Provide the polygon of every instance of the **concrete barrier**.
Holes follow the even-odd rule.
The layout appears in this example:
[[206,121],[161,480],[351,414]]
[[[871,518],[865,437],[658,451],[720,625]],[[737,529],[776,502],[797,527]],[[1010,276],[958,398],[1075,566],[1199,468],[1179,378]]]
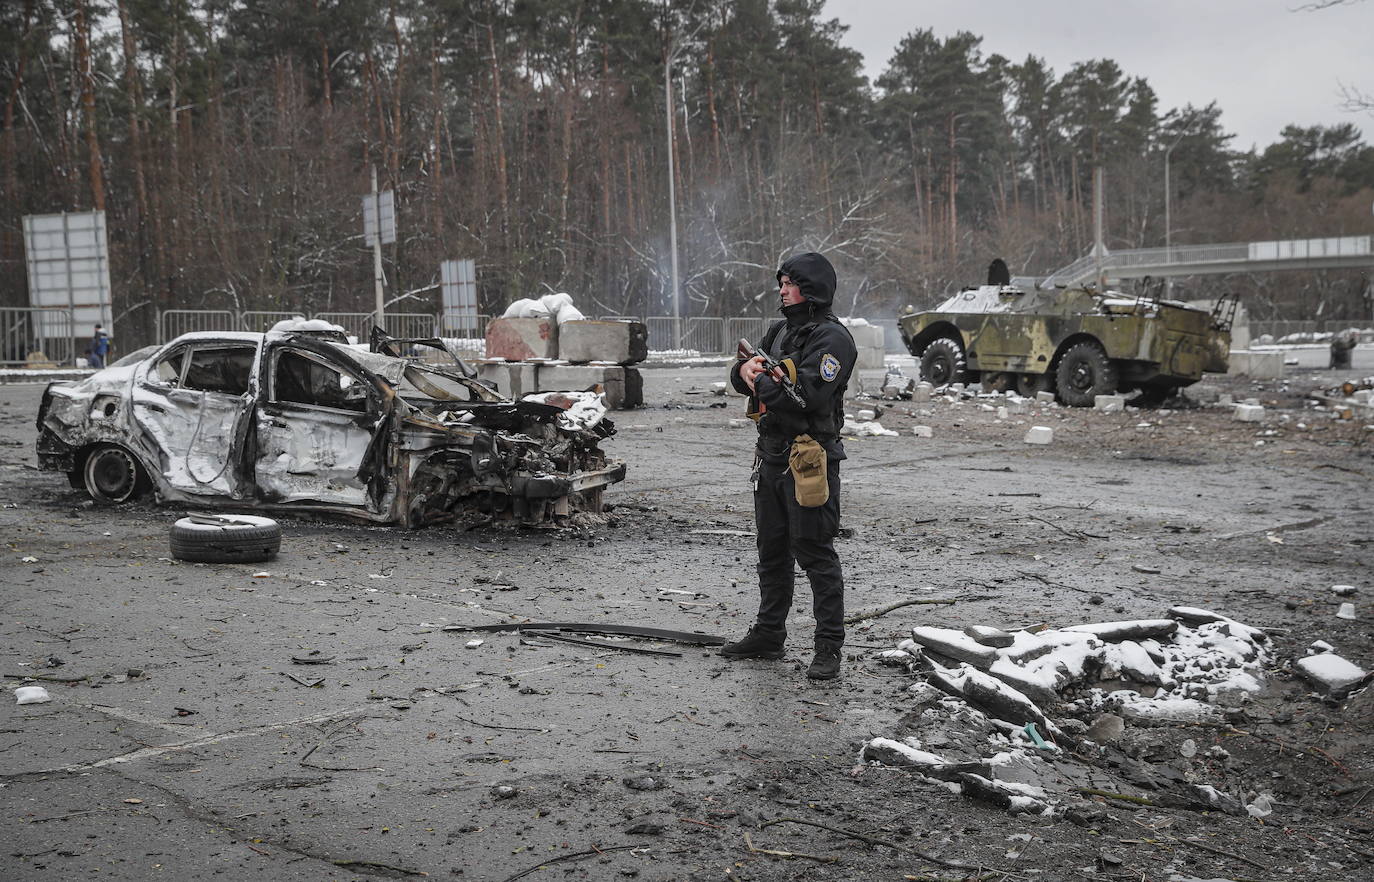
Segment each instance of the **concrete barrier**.
[[610,362],[622,365],[632,365],[647,359],[648,332],[645,323],[633,321],[604,321],[582,320],[565,322],[558,327],[559,358],[573,363],[600,362]]
[[509,318],[504,317],[491,320],[485,336],[487,358],[500,358],[517,361],[534,358],[558,359],[559,327],[551,317]]
[[538,391],[536,380],[536,363],[483,360],[475,363],[480,379],[495,383],[497,389],[501,394],[514,399],[518,399],[528,394]]
[[881,326],[868,324],[865,320],[863,324],[846,324],[855,342],[857,350],[856,369],[862,370],[875,369],[882,369],[885,365],[884,330]]
[[643,380],[639,369],[618,365],[574,365],[560,364],[537,364],[535,378],[538,389],[530,391],[581,391],[598,384],[603,387],[607,406],[612,409],[629,409],[643,404]]
[[1232,349],[1229,354],[1229,374],[1249,376],[1253,379],[1279,379],[1285,375],[1284,362],[1285,355],[1283,351],[1237,350]]

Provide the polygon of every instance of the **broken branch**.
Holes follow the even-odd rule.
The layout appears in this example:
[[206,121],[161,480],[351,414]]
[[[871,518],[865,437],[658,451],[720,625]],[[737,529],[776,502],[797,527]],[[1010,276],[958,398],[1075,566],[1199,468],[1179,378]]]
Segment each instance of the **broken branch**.
[[428,873],[421,871],[373,861],[350,859],[329,860],[331,864],[343,868],[363,868],[388,871],[408,876],[428,877]]
[[1154,807],[1158,804],[1147,798],[1128,795],[1092,788],[1078,788],[1078,792],[1085,794],[1123,801],[1141,805]]
[[1173,841],[1175,841],[1193,846],[1220,856],[1242,861],[1258,868],[1263,869],[1268,869],[1265,865],[1239,854],[1211,846],[1194,839],[1178,838]]
[[956,599],[917,598],[919,599],[910,599],[893,603],[874,610],[858,613],[845,618],[845,624],[852,624],[869,619],[876,618],[896,610],[909,606],[921,604],[950,604],[957,603]]
[[818,822],[796,818],[786,817],[765,822],[760,826],[764,828],[781,823],[792,823],[811,826],[896,850],[910,853],[923,860],[942,866],[957,869],[983,872],[986,868],[973,866],[957,862],[948,861],[888,840]]
[[823,863],[833,863],[838,862],[839,858],[835,856],[821,856],[809,854],[769,849],[762,849],[755,846],[747,830],[744,834],[745,842],[749,852],[753,854],[760,854],[788,858],[799,858],[813,860]]
[[584,851],[557,856],[505,878],[502,882],[514,882],[550,865],[596,855],[603,855],[609,852],[631,849],[637,847],[632,845],[619,845],[621,846],[597,847]]

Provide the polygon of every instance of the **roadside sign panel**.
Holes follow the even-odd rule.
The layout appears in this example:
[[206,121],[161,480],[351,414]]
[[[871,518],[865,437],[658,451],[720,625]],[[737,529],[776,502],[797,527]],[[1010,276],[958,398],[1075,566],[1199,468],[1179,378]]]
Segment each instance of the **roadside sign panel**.
[[441,289],[445,330],[473,331],[477,328],[478,314],[475,268],[475,262],[471,259],[442,261],[441,266]]
[[371,246],[376,244],[377,226],[377,210],[380,205],[381,221],[381,244],[389,244],[396,241],[396,224],[394,190],[386,190],[377,195],[374,202],[374,196],[370,194],[362,196],[364,228],[364,236],[367,244]]
[[[111,334],[113,322],[105,212],[90,212],[24,216],[23,225],[30,304],[34,307],[64,307],[70,310],[76,334],[89,334],[95,324],[100,323]],[[72,332],[68,319],[42,313],[38,335],[47,338],[67,335]]]

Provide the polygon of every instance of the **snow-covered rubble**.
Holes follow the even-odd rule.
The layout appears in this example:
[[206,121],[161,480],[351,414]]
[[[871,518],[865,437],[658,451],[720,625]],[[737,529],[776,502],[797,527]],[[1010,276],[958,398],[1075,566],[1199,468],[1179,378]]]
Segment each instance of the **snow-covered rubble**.
[[[1089,729],[1081,720],[1111,713],[1135,725],[1223,721],[1221,706],[1234,707],[1263,687],[1262,670],[1271,655],[1265,632],[1209,610],[1175,606],[1166,618],[1096,623],[1008,632],[976,625],[962,630],[924,626],[913,627],[911,637],[882,654],[886,664],[904,664],[921,679],[909,689],[919,708],[906,718],[939,729],[956,713],[967,736],[960,743],[966,754],[979,740],[995,754],[986,760],[948,759],[915,738],[874,738],[862,747],[861,760],[913,767],[922,775],[1012,811],[1050,811],[1064,793],[999,777],[996,758],[1014,755],[1021,766],[1041,766],[1041,774],[1030,783],[1067,779],[1063,761],[1049,768],[1046,758],[1065,757],[1065,748],[1090,753],[1099,747],[1081,736]],[[1182,798],[1197,803],[1212,803],[1190,790]]]
[[559,427],[569,431],[591,430],[605,418],[607,409],[603,394],[591,391],[580,392],[551,392],[535,393],[525,396],[522,400],[562,407],[564,412],[558,415]]

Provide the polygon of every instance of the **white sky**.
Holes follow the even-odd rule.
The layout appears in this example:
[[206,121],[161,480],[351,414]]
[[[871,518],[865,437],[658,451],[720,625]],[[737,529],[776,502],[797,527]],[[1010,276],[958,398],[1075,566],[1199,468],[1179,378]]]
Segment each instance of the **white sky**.
[[1351,85],[1374,94],[1374,0],[1359,0],[1321,11],[1302,11],[1305,0],[947,0],[826,0],[824,15],[851,26],[842,42],[864,54],[870,81],[880,74],[901,38],[915,30],[928,27],[941,39],[964,29],[982,37],[983,57],[997,53],[1019,63],[1029,54],[1040,56],[1061,77],[1075,62],[1104,57],[1115,60],[1128,77],[1145,77],[1158,95],[1160,113],[1190,103],[1200,107],[1216,100],[1224,130],[1235,134],[1232,149],[1263,148],[1278,139],[1282,126],[1352,123],[1362,130],[1366,144],[1374,141],[1374,116],[1342,110],[1341,85]]

